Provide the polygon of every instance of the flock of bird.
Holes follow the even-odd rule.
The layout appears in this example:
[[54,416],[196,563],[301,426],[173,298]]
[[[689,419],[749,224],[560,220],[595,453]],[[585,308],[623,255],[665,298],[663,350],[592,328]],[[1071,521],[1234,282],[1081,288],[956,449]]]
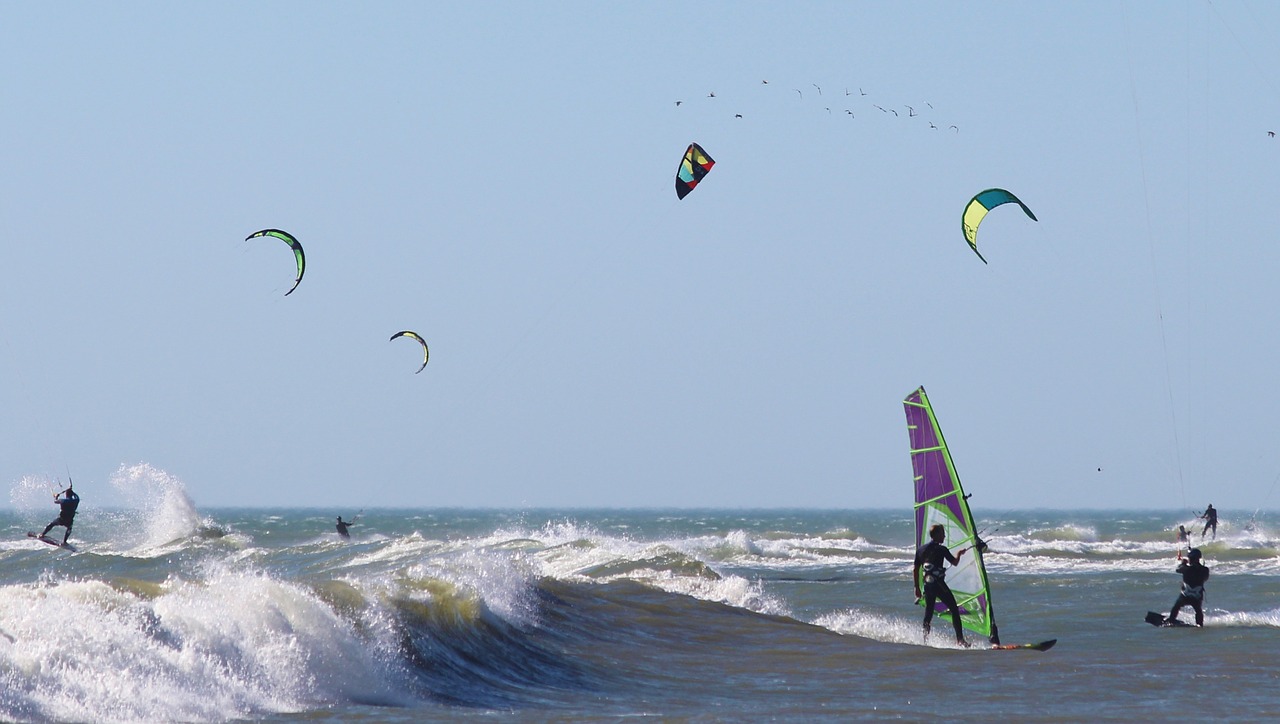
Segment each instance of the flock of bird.
[[[929,129],[938,130],[946,129],[954,133],[959,133],[959,127],[954,124],[941,126],[931,120],[923,118],[924,114],[934,110],[933,106],[928,100],[916,105],[902,104],[886,106],[866,100],[870,95],[862,88],[853,89],[846,87],[843,91],[844,103],[838,104],[835,109],[830,105],[823,104],[822,109],[833,116],[836,110],[840,110],[851,119],[856,119],[861,112],[878,111],[886,116],[891,115],[896,118],[921,118],[926,122]],[[824,95],[822,86],[811,82],[810,101],[816,96],[826,100],[832,96]],[[797,102],[806,102],[805,91],[800,88],[791,88],[797,97]],[[705,99],[715,99],[722,98],[714,90],[706,94]],[[675,100],[674,105],[678,108],[687,104],[684,100]],[[734,112],[734,118],[743,119],[744,115],[740,112]],[[762,80],[759,86],[770,86],[769,80]],[[857,105],[863,106],[858,110]]]

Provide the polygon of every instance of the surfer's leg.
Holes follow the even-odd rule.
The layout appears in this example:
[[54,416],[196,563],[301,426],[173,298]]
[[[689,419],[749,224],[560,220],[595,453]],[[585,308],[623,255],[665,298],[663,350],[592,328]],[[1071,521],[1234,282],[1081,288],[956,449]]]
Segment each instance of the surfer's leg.
[[64,523],[65,529],[64,536],[62,542],[64,546],[66,544],[72,529],[72,521],[68,521]]
[[925,585],[925,611],[923,623],[923,629],[926,639],[931,631],[931,620],[934,614],[934,608],[937,601],[937,593],[932,584]]
[[1196,626],[1204,627],[1204,619],[1202,601],[1198,599],[1191,600],[1191,602],[1195,615]]
[[967,645],[963,636],[963,629],[959,609],[953,593],[950,591],[949,586],[942,584],[937,594],[939,599],[946,605],[951,616],[956,637],[958,643]]
[[1166,617],[1168,621],[1177,621],[1179,612],[1183,606],[1192,602],[1184,596],[1180,594],[1172,608],[1169,615]]
[[48,524],[42,532],[41,537],[46,536],[50,530],[60,524],[62,518],[58,518]]

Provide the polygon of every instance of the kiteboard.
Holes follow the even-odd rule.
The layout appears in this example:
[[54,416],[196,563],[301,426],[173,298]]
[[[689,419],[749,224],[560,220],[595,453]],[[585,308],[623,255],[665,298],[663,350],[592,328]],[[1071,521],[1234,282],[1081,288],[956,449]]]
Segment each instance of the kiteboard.
[[1056,643],[1057,639],[1051,639],[1042,642],[1022,644],[996,645],[991,646],[993,650],[1025,650],[1046,651],[1053,647]]
[[1189,623],[1178,619],[1170,620],[1166,618],[1163,614],[1148,611],[1144,620],[1148,623],[1158,627],[1198,627],[1193,623]]
[[39,534],[29,531],[27,534],[28,537],[33,538],[49,545],[66,549],[75,552],[79,551],[72,545],[68,543],[63,543]]

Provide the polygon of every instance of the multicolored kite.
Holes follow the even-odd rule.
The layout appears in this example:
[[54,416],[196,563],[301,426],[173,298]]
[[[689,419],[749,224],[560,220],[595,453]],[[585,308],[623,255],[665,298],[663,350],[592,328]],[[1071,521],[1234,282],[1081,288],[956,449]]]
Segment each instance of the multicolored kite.
[[412,331],[405,330],[392,335],[389,341],[393,341],[397,338],[404,336],[409,337],[419,342],[423,346],[424,360],[422,364],[415,374],[421,372],[427,364],[429,359],[429,351],[428,346],[424,339],[416,333]]
[[287,232],[276,229],[265,229],[255,232],[247,237],[245,241],[262,236],[271,236],[282,240],[289,244],[295,255],[297,267],[297,273],[294,284],[284,296],[288,296],[298,285],[303,277],[305,269],[305,257],[303,249],[297,239]]
[[962,216],[962,227],[966,239],[973,250],[983,262],[988,263],[978,250],[976,238],[978,227],[989,211],[1001,205],[1009,203],[1017,203],[1030,219],[1037,220],[1030,209],[1011,193],[1003,189],[994,188],[985,190],[976,195],[967,205]]
[[678,199],[682,199],[691,192],[713,167],[715,162],[698,143],[691,143],[685,153],[676,175],[675,186]]

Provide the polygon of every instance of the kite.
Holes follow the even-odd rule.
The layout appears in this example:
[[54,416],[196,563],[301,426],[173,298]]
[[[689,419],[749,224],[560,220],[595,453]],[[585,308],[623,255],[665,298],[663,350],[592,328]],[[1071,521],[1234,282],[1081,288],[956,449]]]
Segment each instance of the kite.
[[297,239],[287,232],[277,229],[265,229],[255,232],[247,237],[245,241],[262,236],[271,236],[285,241],[292,249],[296,259],[297,267],[297,275],[293,285],[285,295],[291,294],[297,287],[303,277],[305,269],[305,257],[303,249]]
[[691,143],[685,153],[676,176],[675,186],[678,199],[682,199],[692,191],[711,169],[716,162],[696,143]]
[[976,195],[967,205],[962,216],[962,227],[965,238],[973,250],[983,262],[988,263],[978,250],[976,236],[979,225],[990,210],[1007,203],[1017,203],[1030,219],[1037,221],[1036,217],[1030,209],[1011,193],[1003,189],[993,189],[985,190]]
[[411,338],[418,341],[422,345],[424,357],[422,365],[415,373],[416,374],[422,371],[428,363],[429,357],[428,345],[424,339],[416,333],[412,331],[405,330],[398,332],[390,337],[390,342],[402,336]]

